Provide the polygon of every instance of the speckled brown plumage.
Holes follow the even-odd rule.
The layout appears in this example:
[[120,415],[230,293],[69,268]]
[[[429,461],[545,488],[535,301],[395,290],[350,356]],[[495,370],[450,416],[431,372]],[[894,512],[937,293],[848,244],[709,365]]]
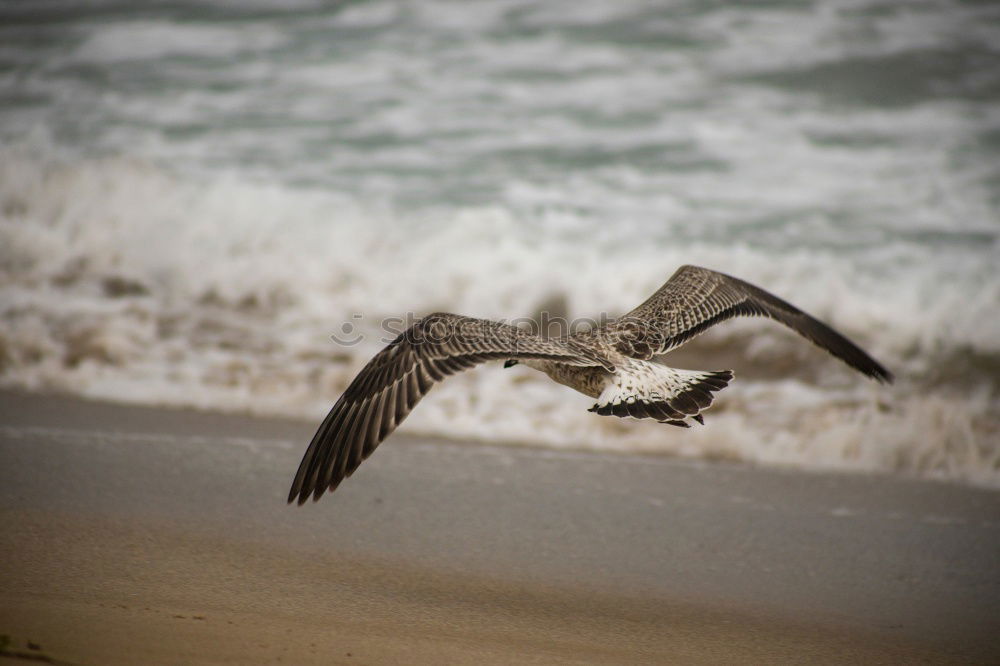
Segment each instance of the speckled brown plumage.
[[890,373],[847,338],[783,300],[742,280],[700,267],[683,266],[645,302],[627,314],[597,329],[549,340],[506,324],[446,313],[436,313],[422,318],[382,350],[360,371],[320,425],[304,455],[290,489],[289,502],[321,497],[325,492],[334,490],[404,419],[437,380],[489,360],[515,360],[547,374],[551,379],[598,400],[590,410],[601,415],[652,419],[673,425],[690,426],[689,419],[702,423],[701,412],[711,405],[715,392],[727,386],[733,372],[679,370],[649,360],[654,356],[672,350],[718,322],[740,315],[761,315],[780,321],[860,372],[881,381],[892,381]]

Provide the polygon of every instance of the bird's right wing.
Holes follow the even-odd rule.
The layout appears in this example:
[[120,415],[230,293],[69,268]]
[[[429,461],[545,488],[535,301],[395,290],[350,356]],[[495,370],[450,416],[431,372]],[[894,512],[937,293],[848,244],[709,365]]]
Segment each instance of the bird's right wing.
[[701,267],[686,265],[678,269],[671,278],[643,303],[624,316],[611,322],[598,332],[608,344],[627,356],[644,359],[670,351],[717,323],[738,316],[765,316],[782,323],[860,372],[883,382],[892,382],[892,374],[850,340],[820,321],[767,291],[734,277]]
[[609,362],[571,339],[544,339],[507,324],[445,313],[436,313],[419,320],[374,357],[357,375],[323,421],[303,457],[291,487],[288,500],[302,504],[311,494],[316,500],[352,474],[359,465],[405,418],[417,403],[437,381],[482,362],[503,359],[547,359],[571,365],[589,366],[600,365],[613,370]]

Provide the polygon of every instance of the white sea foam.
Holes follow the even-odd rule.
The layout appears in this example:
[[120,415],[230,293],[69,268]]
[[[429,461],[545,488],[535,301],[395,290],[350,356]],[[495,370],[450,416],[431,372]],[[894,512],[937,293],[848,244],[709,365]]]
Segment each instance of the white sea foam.
[[[765,285],[856,337],[902,377],[893,389],[876,387],[768,323],[731,323],[707,335],[704,363],[711,365],[713,350],[739,344],[746,369],[708,415],[708,427],[684,431],[586,414],[589,401],[526,371],[485,368],[451,379],[433,392],[405,425],[410,432],[554,446],[661,452],[814,467],[895,470],[988,483],[998,481],[996,376],[988,371],[937,380],[935,364],[957,362],[968,353],[995,363],[1000,353],[1000,323],[995,313],[1000,281],[986,265],[956,265],[946,251],[933,253],[899,244],[866,268],[828,254],[799,250],[781,254],[739,245],[634,243],[592,242],[553,220],[540,227],[523,224],[502,209],[459,209],[448,219],[400,225],[399,212],[371,210],[343,195],[252,184],[230,177],[199,183],[184,182],[146,163],[118,159],[62,164],[6,147],[0,179],[4,215],[0,225],[4,383],[116,399],[318,417],[363,362],[382,345],[379,318],[442,308],[496,319],[529,314],[553,295],[565,298],[570,317],[623,312],[645,296],[685,261],[718,267]],[[776,381],[767,367],[791,355],[817,374]],[[348,321],[368,337],[358,346],[339,347],[327,338]]]
[[243,52],[274,48],[282,44],[283,39],[277,32],[261,27],[243,28],[239,26],[216,27],[175,23],[143,21],[130,21],[110,24],[94,30],[73,55],[74,59],[85,62],[104,63],[178,56],[220,57],[233,55]]

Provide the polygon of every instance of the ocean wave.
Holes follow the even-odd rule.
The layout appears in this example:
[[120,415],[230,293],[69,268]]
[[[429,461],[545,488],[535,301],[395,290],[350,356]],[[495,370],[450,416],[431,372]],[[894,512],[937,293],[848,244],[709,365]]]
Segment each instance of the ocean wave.
[[[720,325],[668,359],[680,367],[736,370],[738,379],[707,414],[707,426],[684,432],[586,414],[589,401],[525,370],[479,369],[451,379],[435,390],[403,426],[411,432],[495,442],[514,441],[549,446],[653,452],[795,466],[892,471],[993,485],[1000,483],[1000,319],[996,315],[1000,287],[990,243],[950,245],[901,237],[872,249],[755,245],[705,235],[680,240],[641,228],[607,227],[567,210],[528,220],[503,207],[459,207],[439,217],[371,205],[344,192],[261,184],[231,175],[188,181],[147,161],[122,157],[80,160],[40,146],[7,146],[0,148],[0,378],[3,386],[64,391],[108,399],[319,418],[363,363],[383,344],[383,318],[445,309],[494,319],[536,315],[542,309],[572,318],[626,312],[655,289],[682,263],[696,263],[730,272],[778,293],[853,337],[896,373],[900,381],[892,387],[877,387],[771,322],[748,320]],[[338,346],[329,337],[347,323],[363,336],[354,346]]]
[[[620,315],[648,296],[682,263],[700,264],[740,276],[788,299],[855,339],[899,377],[892,387],[874,385],[771,321],[741,320],[721,324],[666,359],[679,367],[736,370],[737,381],[718,397],[703,427],[683,431],[587,414],[589,401],[526,369],[481,368],[443,382],[408,419],[403,430],[453,438],[733,459],[775,465],[891,471],[992,485],[1000,485],[1000,293],[997,176],[998,14],[987,4],[930,3],[911,7],[870,0],[803,6],[785,3],[652,5],[638,0],[531,3],[518,0],[341,3],[213,0],[159,4],[138,14],[126,4],[52,1],[36,7],[0,6],[0,330],[0,385],[147,403],[294,415],[317,420],[385,339],[385,321],[444,309],[499,320],[550,313],[573,320]],[[359,342],[338,345],[346,328]]]
[[277,48],[286,41],[277,31],[260,26],[247,27],[238,25],[214,26],[185,24],[180,22],[154,21],[117,21],[94,28],[72,55],[71,61],[102,64],[174,57],[193,57],[219,58],[250,52]]

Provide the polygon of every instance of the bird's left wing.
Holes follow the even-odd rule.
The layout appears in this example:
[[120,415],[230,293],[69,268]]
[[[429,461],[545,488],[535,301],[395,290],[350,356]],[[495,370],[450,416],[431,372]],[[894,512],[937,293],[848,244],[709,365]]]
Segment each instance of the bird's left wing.
[[827,325],[787,302],[761,288],[729,275],[697,266],[685,265],[678,269],[671,278],[643,303],[622,317],[609,323],[595,334],[602,336],[607,344],[626,356],[644,359],[670,351],[719,322],[738,316],[764,316],[780,322],[857,370],[879,381],[892,382],[892,374],[854,343]]

